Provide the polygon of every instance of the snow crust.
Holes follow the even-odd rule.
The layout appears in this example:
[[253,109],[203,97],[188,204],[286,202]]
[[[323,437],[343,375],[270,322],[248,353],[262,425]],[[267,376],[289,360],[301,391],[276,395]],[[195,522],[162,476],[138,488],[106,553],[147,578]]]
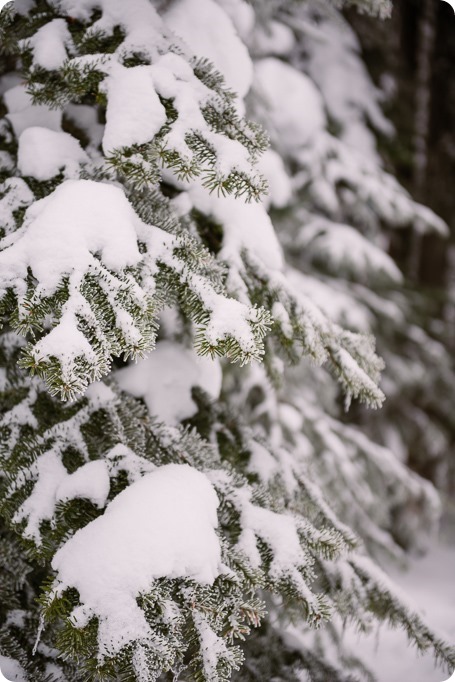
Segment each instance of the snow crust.
[[82,605],[73,611],[73,622],[82,627],[92,615],[99,618],[99,642],[101,654],[114,653],[130,642],[149,638],[151,633],[143,613],[136,603],[136,597],[150,589],[154,580],[161,578],[188,578],[203,584],[212,584],[221,571],[221,548],[216,532],[218,498],[206,475],[187,465],[170,464],[158,468],[131,485],[117,496],[108,506],[104,514],[77,532],[55,555],[52,565],[57,572],[59,592],[70,585],[79,591]]
[[191,388],[198,385],[214,399],[219,398],[222,378],[221,367],[218,360],[199,356],[193,351],[171,341],[162,341],[157,344],[156,348],[148,357],[117,372],[115,377],[121,388],[134,396],[143,398],[150,413],[168,424],[174,424],[193,415],[197,408],[191,397]]

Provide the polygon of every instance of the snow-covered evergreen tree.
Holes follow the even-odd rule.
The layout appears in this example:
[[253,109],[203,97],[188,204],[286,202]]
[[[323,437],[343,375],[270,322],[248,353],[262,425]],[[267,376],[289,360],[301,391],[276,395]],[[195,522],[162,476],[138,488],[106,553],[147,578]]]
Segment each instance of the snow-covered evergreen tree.
[[[430,629],[378,567],[384,553],[398,556],[437,520],[439,502],[434,488],[409,470],[384,443],[378,444],[342,418],[337,384],[347,407],[354,400],[379,408],[385,397],[377,382],[384,362],[375,354],[373,331],[395,357],[388,337],[406,331],[417,347],[424,332],[416,325],[409,329],[400,316],[405,298],[399,270],[385,252],[383,225],[444,231],[444,224],[429,210],[415,203],[382,167],[364,119],[386,134],[389,129],[342,17],[332,5],[238,0],[17,0],[2,13],[0,260],[1,464],[0,510],[2,519],[0,661],[22,680],[171,680],[217,682],[225,680],[363,680],[370,675],[341,642],[341,622],[352,620],[365,630],[377,619],[402,627],[420,649],[431,649],[440,663],[455,666],[454,650]],[[359,97],[334,88],[328,68],[349,71]],[[362,8],[384,14],[386,3],[363,4]]]

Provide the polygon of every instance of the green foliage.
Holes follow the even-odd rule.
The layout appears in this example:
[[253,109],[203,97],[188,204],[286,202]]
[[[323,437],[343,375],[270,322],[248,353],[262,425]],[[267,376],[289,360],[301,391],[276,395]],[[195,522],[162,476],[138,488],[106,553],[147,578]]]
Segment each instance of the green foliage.
[[[296,364],[303,356],[328,367],[347,396],[377,407],[384,397],[377,385],[382,367],[371,337],[333,324],[304,291],[299,276],[284,264],[269,268],[241,238],[255,206],[265,230],[269,227],[266,209],[255,203],[268,188],[255,164],[270,142],[262,127],[239,116],[235,95],[208,60],[191,57],[163,23],[149,0],[135,0],[147,19],[148,40],[142,45],[133,40],[135,12],[112,24],[108,0],[73,5],[37,0],[25,11],[10,6],[0,17],[2,77],[21,75],[19,123],[4,105],[0,127],[0,210],[2,221],[0,248],[0,505],[2,553],[0,557],[0,651],[22,666],[25,678],[42,682],[216,682],[266,680],[297,681],[306,673],[315,681],[371,679],[359,660],[344,650],[336,627],[326,625],[336,614],[366,629],[372,618],[401,626],[421,649],[432,648],[438,660],[452,665],[454,652],[408,609],[363,554],[378,550],[400,555],[391,516],[410,500],[421,504],[425,518],[435,498],[384,450],[318,407],[301,389],[279,393],[283,374],[279,357]],[[134,597],[150,634],[108,652],[100,635],[103,617],[73,584],[66,584],[53,561],[58,551],[103,514],[110,503],[140,479],[165,464],[186,464],[205,474],[219,501],[217,534],[224,568],[210,585],[191,578],[160,576]],[[195,386],[191,395],[195,411],[181,425],[162,423],[147,410],[143,400],[121,391],[111,370],[147,355],[161,338],[181,343],[182,356],[192,346],[199,355],[230,360],[240,366],[265,359],[250,371],[228,368],[223,396],[215,402]],[[132,130],[136,138],[108,146],[104,136],[121,108],[111,89],[147,73],[162,121],[153,134]],[[63,160],[46,176],[24,176],[21,156],[22,126],[42,131],[43,120],[64,142],[81,142],[85,161]],[[85,476],[95,462],[109,483],[106,495],[93,496],[83,485],[64,495],[60,486],[72,476]],[[51,27],[64,57],[50,68],[44,66],[35,42]],[[285,637],[290,621],[313,635],[315,643],[290,646]],[[254,3],[261,21],[288,10],[282,3]],[[321,153],[330,170],[345,157],[333,139]],[[340,661],[328,663],[324,648],[327,635],[340,651]],[[229,233],[230,201],[240,208],[238,232]],[[309,197],[319,179],[317,166],[307,184],[295,186]],[[367,185],[361,169],[349,188],[360,191]],[[348,203],[342,179],[336,188],[343,210]],[[199,189],[211,208],[202,208],[190,192]],[[127,234],[112,258],[112,243],[123,228]],[[91,226],[83,241],[71,243],[72,230],[79,235]],[[51,260],[40,252],[44,240]]]

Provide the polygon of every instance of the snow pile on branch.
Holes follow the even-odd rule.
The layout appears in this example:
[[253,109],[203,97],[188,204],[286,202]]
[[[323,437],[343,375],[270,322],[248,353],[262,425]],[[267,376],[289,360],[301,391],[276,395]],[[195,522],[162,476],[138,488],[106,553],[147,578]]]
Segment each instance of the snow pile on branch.
[[6,656],[0,655],[0,675],[2,675],[4,680],[14,682],[28,682],[27,676],[24,670],[20,664],[15,660],[11,658]]
[[216,360],[197,356],[194,351],[184,348],[179,344],[162,340],[148,358],[127,367],[116,373],[116,380],[121,388],[134,396],[143,398],[151,414],[169,424],[174,424],[195,414],[197,407],[191,397],[191,388],[197,385],[215,399],[219,397],[222,377],[220,363]]
[[191,51],[196,55],[210,59],[214,65],[224,76],[227,85],[242,98],[246,95],[251,85],[253,74],[252,62],[247,49],[237,34],[231,20],[219,5],[212,0],[180,0],[168,7],[163,15],[166,24],[178,35],[185,40]]
[[44,127],[32,126],[22,132],[19,139],[18,160],[18,170],[25,176],[32,176],[41,181],[48,180],[58,174],[61,169],[66,168],[68,173],[72,171],[77,174],[80,164],[85,163],[89,160],[87,155],[75,138],[67,133],[54,131]]
[[72,45],[71,35],[64,19],[54,19],[40,28],[29,41],[29,45],[32,49],[35,63],[39,64],[42,68],[50,70],[58,69],[67,57],[67,46],[71,49]]
[[[49,195],[28,208],[22,226],[0,241],[0,298],[8,307],[8,293],[13,293],[17,302],[17,328],[21,333],[45,329],[44,334],[28,347],[24,364],[44,378],[53,392],[65,398],[72,397],[109,372],[111,357],[123,353],[128,357],[140,357],[153,348],[156,328],[155,318],[163,298],[157,288],[159,279],[168,296],[168,284],[191,305],[190,313],[198,322],[197,346],[200,354],[228,354],[233,361],[239,360],[243,363],[262,355],[262,339],[268,329],[270,317],[266,311],[228,298],[220,282],[206,274],[207,252],[188,238],[178,238],[153,225],[147,224],[139,218],[122,189],[111,184],[89,180],[66,180]],[[51,299],[57,315],[46,318]],[[34,276],[35,288],[30,287],[29,271]]]
[[[249,88],[252,76],[252,65],[246,49],[240,40],[228,15],[213,0],[205,0],[203,8],[194,9],[192,2],[183,2],[162,18],[148,0],[130,0],[127,14],[120,0],[60,0],[57,10],[75,20],[87,22],[94,10],[101,14],[87,32],[87,36],[112,34],[118,28],[124,33],[121,41],[112,54],[78,54],[58,19],[45,26],[46,37],[37,32],[31,45],[33,62],[32,71],[49,68],[58,70],[61,86],[57,95],[61,106],[83,98],[80,87],[74,92],[74,82],[84,77],[88,94],[93,94],[93,87],[107,100],[106,123],[102,146],[112,165],[122,173],[135,173],[137,183],[154,184],[159,180],[162,167],[172,168],[177,177],[202,177],[210,190],[258,199],[266,190],[266,183],[253,164],[256,158],[267,146],[267,137],[257,125],[239,118],[243,105],[228,88],[210,61],[215,53],[214,62],[226,67],[221,55],[226,49],[231,55],[241,53],[241,59],[232,61],[227,84],[244,96]],[[196,31],[193,18],[205,12],[212,28],[218,26],[218,41],[212,42],[209,50],[186,46],[178,34]],[[31,90],[37,104],[55,102],[56,92],[44,83]],[[125,63],[130,57],[137,59],[139,54],[143,63],[132,66]],[[196,34],[190,41],[202,43]]]
[[[299,147],[309,143],[314,136],[325,130],[326,120],[322,98],[317,89],[308,77],[282,61],[273,57],[269,57],[258,61],[255,65],[254,92],[258,100],[264,102],[264,108],[267,113],[267,126],[272,139],[278,148],[286,154],[294,154]],[[287,104],[285,110],[282,106],[285,100]]]
[[[366,119],[385,134],[390,134],[391,130],[378,105],[378,93],[369,82],[364,67],[360,65],[356,53],[358,47],[349,31],[341,40],[338,34],[340,28],[338,20],[326,36],[326,24],[322,33],[309,22],[305,26],[305,42],[314,52],[302,57],[309,75],[275,57],[264,57],[255,63],[251,102],[251,106],[255,116],[268,131],[275,149],[298,164],[299,168],[293,180],[293,189],[304,191],[318,209],[338,222],[344,211],[346,221],[358,211],[358,197],[362,197],[362,226],[371,223],[378,229],[378,219],[395,227],[413,226],[420,231],[447,234],[447,225],[429,209],[415,202],[392,175],[384,171],[379,161],[372,134],[365,125]],[[344,89],[336,68],[348,62],[352,82],[359,84],[357,88]],[[327,112],[335,122],[342,115],[344,126],[340,140],[327,131]],[[317,61],[327,59],[327,50],[331,56],[326,63]],[[283,111],[283,101],[289,102]],[[296,28],[304,30],[299,23]]]
[[36,278],[41,292],[47,295],[52,294],[63,276],[83,273],[94,261],[93,254],[98,253],[107,267],[117,272],[124,268],[138,263],[140,255],[136,242],[136,226],[140,222],[121,190],[111,185],[89,181],[79,180],[62,183],[51,195],[34,203],[27,211],[22,229],[14,234],[11,239],[0,244],[3,249],[0,255],[1,279],[3,286],[11,281],[24,281],[29,267]]
[[8,111],[7,118],[10,122],[14,130],[15,134],[19,137],[22,132],[31,126],[37,126],[44,127],[57,132],[61,130],[62,112],[42,104],[38,105],[34,104],[31,96],[26,90],[26,85],[19,84],[5,91],[3,98]]
[[330,272],[334,274],[345,272],[360,279],[365,279],[379,277],[396,282],[402,282],[402,275],[390,256],[377,246],[349,225],[329,221],[324,218],[308,216],[309,221],[299,230],[294,248],[302,250],[306,258],[323,263],[325,268]]
[[190,578],[202,584],[212,584],[221,571],[221,555],[220,544],[216,533],[218,498],[207,477],[188,465],[169,464],[159,468],[128,487],[111,502],[103,515],[77,532],[55,555],[52,565],[57,572],[58,582],[56,590],[60,593],[68,587],[75,587],[79,592],[82,605],[73,611],[73,621],[81,628],[93,617],[99,618],[99,642],[101,654],[115,653],[131,642],[150,638],[151,632],[144,615],[135,598],[151,589],[153,581],[160,578]]
[[73,474],[69,474],[62,462],[61,455],[56,447],[40,456],[31,466],[29,472],[31,480],[36,482],[30,495],[23,503],[13,518],[14,523],[26,522],[23,533],[25,537],[34,541],[37,546],[41,546],[42,542],[40,531],[40,524],[45,520],[51,520],[55,512],[56,504],[61,501],[83,498],[91,501],[100,508],[104,507],[108,497],[110,485],[108,469],[104,461],[98,460],[87,462],[76,470]]
[[[329,9],[321,5],[318,24],[312,23],[311,30],[305,31],[305,67],[313,81],[321,91],[326,106],[331,118],[340,126],[340,135],[343,142],[381,166],[381,161],[376,149],[376,139],[366,123],[384,135],[391,136],[394,128],[382,111],[381,106],[382,92],[374,86],[363,62],[360,57],[361,49],[358,39],[349,25],[338,13],[335,18]],[[311,18],[312,9],[302,8],[303,15],[307,21]],[[346,82],[350,82],[350,87],[346,88]]]

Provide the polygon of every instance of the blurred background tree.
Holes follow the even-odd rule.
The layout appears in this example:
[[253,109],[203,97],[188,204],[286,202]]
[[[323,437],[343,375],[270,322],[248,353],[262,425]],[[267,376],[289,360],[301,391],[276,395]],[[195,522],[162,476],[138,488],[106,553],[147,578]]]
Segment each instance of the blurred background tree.
[[[385,94],[383,109],[395,128],[395,136],[379,138],[379,147],[387,166],[415,198],[431,208],[444,219],[449,228],[448,239],[434,234],[419,235],[411,229],[396,231],[391,235],[390,253],[405,273],[413,290],[421,292],[424,302],[424,312],[434,332],[443,331],[443,339],[451,358],[452,369],[455,355],[455,194],[453,190],[455,183],[455,15],[448,3],[429,0],[397,0],[393,5],[391,17],[385,22],[376,22],[369,16],[350,9],[346,11],[346,16],[358,35],[366,64],[375,82]],[[447,415],[440,423],[447,436],[440,457],[432,457],[420,439],[411,440],[407,446],[407,458],[419,472],[435,481],[449,493],[447,504],[455,491],[455,448],[452,397]],[[444,473],[437,473],[441,458],[445,460]],[[437,422],[440,418],[432,413]]]

